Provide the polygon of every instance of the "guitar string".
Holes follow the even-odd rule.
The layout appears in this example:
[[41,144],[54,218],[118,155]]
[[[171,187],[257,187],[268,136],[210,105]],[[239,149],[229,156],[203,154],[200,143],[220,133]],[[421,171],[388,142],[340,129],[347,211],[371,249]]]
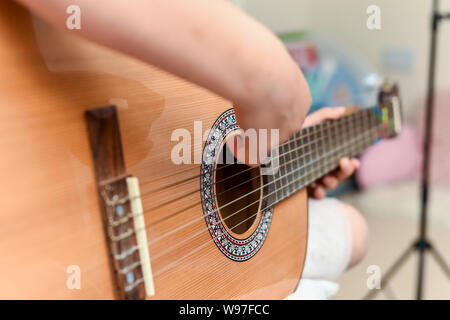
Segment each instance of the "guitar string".
[[[182,260],[188,256],[196,252],[206,245],[210,242],[213,240],[211,240],[198,247],[190,252],[188,254],[173,262],[161,270],[160,270],[154,274],[155,277],[162,273],[163,272],[168,270],[174,266],[181,260]],[[242,221],[241,223],[245,222],[246,221]],[[380,126],[377,126],[374,128],[378,127]],[[234,226],[237,227],[238,225]],[[296,180],[295,182],[297,182]],[[277,202],[278,204],[278,201]]]
[[[163,203],[153,207],[145,211],[144,214],[151,212],[174,202],[178,201],[191,195],[201,191],[201,189],[197,189],[174,199],[169,200]],[[302,158],[294,158],[289,161],[284,163],[283,165],[279,167],[280,169],[294,162],[297,162],[310,155],[313,155],[317,152],[314,150],[310,151],[310,152],[302,154]],[[252,178],[221,192],[216,195],[217,196],[224,194],[244,184],[248,183],[252,181],[260,178],[260,176],[256,176]],[[153,226],[177,214],[179,212],[176,212],[163,218],[157,221],[149,224]],[[259,166],[252,168],[248,168],[235,174],[229,177],[230,178],[234,176],[238,176],[245,172],[249,169],[253,169],[260,170]],[[293,153],[300,150],[296,149],[291,150],[291,151],[284,154],[280,155],[280,157],[288,155],[292,152]],[[196,203],[189,206],[188,208],[198,205],[202,203],[201,201]],[[311,145],[306,145],[299,148],[300,149],[305,149]],[[215,185],[227,179],[223,179],[218,181],[213,184]],[[179,211],[187,210],[184,208]],[[314,142],[310,144],[314,144]]]
[[[279,169],[284,168],[286,168],[289,164],[300,161],[301,160],[305,160],[306,156],[310,155],[314,155],[316,153],[316,149],[312,151],[303,155],[299,158],[295,158],[281,165]],[[296,170],[300,170],[303,169],[309,165],[310,163],[308,163],[309,164],[305,164],[301,167],[295,168],[297,169],[286,173],[285,175],[280,177],[273,182],[276,182],[279,180],[289,176],[294,173],[295,173]],[[242,200],[238,198],[225,204],[218,208],[217,210],[220,210],[231,204],[240,200]],[[157,221],[149,224],[146,228],[152,227],[153,226],[163,221],[163,219]],[[256,191],[259,189],[256,189],[251,192],[243,195],[244,196],[241,196],[242,199]],[[322,137],[320,140],[322,143],[328,137]],[[202,201],[196,203],[195,206],[198,205],[202,204]],[[250,181],[260,177],[257,176],[249,180]],[[166,218],[171,218],[175,215],[173,214],[169,216]],[[315,163],[315,162],[319,160],[316,160],[312,162],[311,163]],[[373,130],[373,128],[369,128],[368,130]],[[259,188],[262,188],[266,185],[263,185]],[[196,221],[192,221],[189,223],[193,223]],[[247,184],[248,181],[243,182]],[[164,218],[165,221],[167,219],[165,218]],[[294,149],[292,153],[295,151]]]
[[[161,219],[156,222],[152,223],[138,230],[134,230],[134,231],[130,228],[128,234],[123,238],[118,238],[120,239],[116,241],[122,240],[126,238],[131,236],[137,232],[155,225],[160,222],[164,220],[162,219]],[[240,197],[225,204],[216,210],[224,209],[223,208],[225,207],[240,200],[253,193],[263,188],[266,185],[264,185],[259,188],[252,191]],[[310,164],[306,164],[305,166],[297,168],[297,169],[291,172],[287,173],[287,174],[276,179],[273,181],[275,182],[279,180],[288,176],[297,170],[303,169],[305,167]],[[168,218],[185,211],[187,209],[183,209],[183,210],[178,211],[174,214],[172,214],[168,217],[167,217],[163,219],[168,219]],[[200,202],[196,203],[191,206],[187,208],[191,208],[201,204],[201,200]],[[196,221],[191,221],[185,225],[189,225],[195,222]],[[327,137],[322,137],[321,141],[322,140]],[[286,166],[288,164],[284,164],[282,167]],[[116,236],[120,237],[120,235]]]
[[[202,175],[197,175],[192,177],[181,180],[183,181],[176,182],[174,183],[143,194],[144,197],[150,194],[159,192],[168,188],[170,188],[178,185],[183,184],[201,176]],[[317,126],[317,130],[308,133],[297,138],[305,138],[320,132],[320,131],[324,129],[324,128],[317,125],[314,126],[310,126],[312,127],[316,127]],[[346,115],[341,118],[347,117],[356,116],[357,114],[366,112],[368,110],[373,110],[371,109],[365,109],[354,114]],[[235,164],[235,163],[231,164],[228,164],[215,170],[215,171],[219,171],[228,167]],[[228,179],[232,178],[233,177],[228,177],[215,183],[219,183],[227,180]],[[153,180],[149,181],[146,181],[141,184],[147,184],[153,182]],[[198,170],[198,165],[197,167],[186,170],[186,171],[191,170]],[[251,167],[246,170],[250,170],[254,168]],[[164,178],[159,178],[155,180],[160,180]],[[293,141],[287,141],[286,144],[291,142]],[[175,174],[171,175],[168,176],[170,176],[177,175]],[[238,174],[242,172],[237,173]],[[337,122],[339,121],[334,121]]]
[[[189,209],[201,204],[202,202],[200,201],[188,207],[178,211],[166,217],[155,222],[151,223],[147,225],[141,229],[146,229],[172,217]],[[261,189],[267,185],[267,184],[244,195],[225,204],[216,210],[219,210],[224,208],[231,204],[236,202]],[[306,164],[305,166],[297,168],[295,171],[289,172],[285,175],[278,178],[273,181],[275,182],[286,177],[298,170],[299,170],[310,164]],[[289,163],[300,160],[300,158],[296,159],[293,159],[287,163],[283,164],[280,168],[287,166]],[[128,235],[129,236],[133,235],[136,232],[141,231],[141,230],[135,230],[135,232],[130,232]],[[286,152],[285,154],[291,154],[295,152],[295,149],[290,152]],[[322,141],[328,137],[323,136],[321,139]],[[192,221],[187,223],[187,225],[196,222]],[[306,155],[301,157],[303,161]],[[150,211],[146,211],[142,214],[148,213]],[[134,215],[136,216],[143,213],[139,213]]]
[[[358,145],[353,145],[349,150],[349,151],[354,152],[359,152],[356,150],[352,151],[355,147],[362,143],[369,143],[368,139],[370,139],[370,144],[374,143],[373,142],[373,136],[371,135],[374,128],[369,131],[364,133],[361,137],[357,137],[353,139],[345,145],[328,152],[328,154],[333,154],[340,150],[346,151],[345,147],[349,144],[354,141],[358,141]],[[292,185],[298,181],[300,179],[298,179],[294,181],[294,182],[275,190],[261,199],[259,199],[256,201],[247,206],[246,208],[249,207],[267,198],[276,192],[285,189],[291,185]],[[243,208],[224,219],[222,220],[225,220],[245,209],[245,208]],[[171,251],[173,247],[179,246],[179,244],[176,245],[171,247],[165,250],[165,254],[166,253]],[[269,207],[274,205],[279,202],[278,200],[277,202],[270,205],[263,209],[262,211],[268,208]],[[191,236],[191,238],[205,231],[206,230],[204,229],[199,232],[193,236]],[[315,173],[313,167],[313,171],[308,173],[307,177],[308,176]],[[317,160],[313,161],[311,161],[308,165],[312,163],[316,163],[319,161]],[[276,181],[272,181],[272,182],[266,184],[265,186],[269,185],[274,183]],[[204,215],[200,217],[200,219],[204,219]],[[338,158],[342,156],[338,155],[336,156],[335,157]],[[326,154],[321,157],[322,158],[326,156],[328,155]],[[151,259],[155,260],[156,258],[154,257]],[[261,212],[259,209],[257,213]],[[209,230],[209,228],[205,229]],[[321,167],[324,168],[324,166]],[[300,178],[301,179],[305,177]],[[148,245],[151,246],[151,244]],[[279,200],[281,201],[282,199]],[[333,158],[334,161],[334,157]]]
[[[186,254],[172,262],[155,272],[154,272],[153,276],[156,277],[162,273],[168,271],[181,261],[198,251],[207,245],[226,233],[226,230],[220,234],[216,236],[211,235],[213,239],[211,239],[190,251]],[[275,202],[269,205],[253,214],[230,229],[231,231],[243,223],[259,214],[259,212],[262,212],[272,207],[285,199],[280,199]],[[285,186],[277,190],[274,190],[271,194],[287,187]],[[293,185],[301,179],[297,179],[289,185]],[[156,261],[156,258],[152,257],[152,261]],[[203,232],[210,229],[208,228],[201,231]],[[267,198],[270,194],[269,194],[262,199]]]
[[[126,221],[133,217],[143,214],[144,215],[152,211],[161,206],[166,205],[179,200],[183,198],[201,190],[202,189],[198,189],[191,193],[178,197],[180,198],[170,200],[165,203],[161,204],[156,207],[153,207],[143,212],[134,215],[130,213],[123,217],[118,220],[127,222]],[[110,206],[115,206],[124,203],[129,200],[135,200],[133,199],[143,198],[145,194],[143,196],[142,194],[138,196],[120,199],[115,202],[110,200],[105,197],[105,201],[108,203],[111,203]],[[305,149],[311,145],[312,145],[316,142],[314,141],[303,145],[293,150],[290,150],[278,156],[278,157],[285,156],[290,153],[297,152],[301,149]],[[181,213],[183,211],[202,203],[201,201],[197,203],[189,206],[180,210]],[[290,142],[297,142],[301,139],[305,139],[305,136],[302,136]],[[329,129],[333,128],[334,126],[338,124],[337,121],[334,124],[329,126]],[[216,184],[227,179],[223,179],[214,183]],[[260,169],[258,167],[254,169]],[[247,169],[253,169],[252,167]],[[199,174],[198,177],[202,177]],[[306,156],[307,154],[303,155]]]
[[[202,175],[197,175],[189,178],[184,179],[179,182],[162,187],[155,190],[150,191],[148,194],[155,193],[159,192],[163,190],[189,181],[200,177]],[[185,170],[178,173],[176,173],[159,178],[146,181],[142,182],[141,184],[143,185],[151,183],[155,181],[159,180],[179,174],[181,174],[188,171],[196,171],[198,170],[198,166],[194,167],[196,168],[190,168]],[[235,164],[236,163],[231,163],[233,164],[227,164],[226,166],[216,169],[215,170],[215,171],[219,171],[228,167]],[[302,136],[302,138],[307,137],[315,133],[316,132],[312,132]],[[306,127],[304,128],[308,128],[310,127]],[[147,195],[147,192],[146,194],[143,195]],[[253,168],[248,168],[251,169]]]
[[[144,215],[150,212],[152,212],[170,204],[188,197],[192,195],[201,191],[201,189],[197,189],[170,200],[148,209],[143,212]],[[153,226],[178,214],[178,213],[201,204],[201,200],[197,202],[175,212],[157,221],[150,224],[149,225]],[[262,178],[258,175],[248,180],[246,180],[236,185],[215,195],[220,196],[237,188],[254,180]],[[229,177],[230,178],[234,176],[238,176],[248,170],[246,169],[239,172]],[[301,160],[299,159],[292,159],[292,160],[284,164],[280,168],[291,163],[292,162]],[[307,153],[301,156],[313,155],[314,151]],[[215,185],[227,179],[223,179],[218,181],[213,184]],[[253,168],[248,169],[261,169],[258,167]]]
[[[228,216],[221,221],[225,221],[246,209],[248,209],[268,197],[280,191],[280,190],[287,189],[291,186],[303,179],[305,177],[302,177],[289,184],[273,191],[262,198],[255,201],[249,204]],[[199,235],[205,231],[205,229],[203,229],[193,234],[179,242],[175,245],[168,248],[162,251],[157,254],[152,256],[152,261],[154,261],[185,243]],[[336,161],[337,159],[331,158],[326,161],[324,165],[318,168],[322,170],[326,168],[332,170],[333,168],[328,168],[330,164],[333,164],[334,168],[336,167],[331,161]],[[250,217],[252,217],[270,207],[275,205],[277,203],[272,203],[264,209],[258,210],[258,212]],[[160,240],[161,237],[148,242],[149,247],[150,247]],[[368,139],[367,137],[363,140],[359,141],[357,147],[361,144],[365,145],[368,141],[369,135]],[[305,187],[305,185],[300,185],[294,193],[301,189]],[[165,234],[164,239],[167,234],[170,235],[180,230],[176,230],[175,232],[170,232]],[[308,175],[316,173],[312,171],[307,174]],[[203,220],[205,216],[201,216],[199,220]],[[210,227],[207,227],[206,230],[211,231]],[[237,226],[241,224],[235,225]]]
[[[148,209],[143,212],[134,214],[129,214],[125,217],[119,220],[128,219],[140,215],[144,215],[171,203],[198,192],[202,190],[197,188],[197,190],[190,192],[179,197],[175,199],[170,200],[164,203]],[[150,224],[149,226],[153,226],[167,219],[184,211],[192,208],[196,206],[201,204],[201,201],[190,205],[164,218]],[[306,145],[302,145],[294,149],[288,151],[278,156],[279,157],[290,155],[308,147],[316,143],[318,141],[312,141]],[[356,119],[349,117],[343,117],[344,120],[341,124],[336,121],[328,127],[328,131],[337,125],[352,124],[350,123],[346,123],[346,120],[355,121]],[[302,156],[301,157],[293,159],[283,165],[287,165],[293,162],[301,160],[307,156],[315,152],[314,150]],[[296,139],[289,141],[289,143],[297,142],[305,138],[305,136],[301,136]],[[143,194],[129,199],[130,200],[138,198],[143,198]],[[364,122],[361,122],[355,125],[358,127],[364,126]],[[361,112],[361,120],[364,120],[365,113]],[[253,168],[247,168],[250,169],[259,169],[259,167],[255,167]],[[325,135],[321,140],[326,139]],[[370,118],[365,120],[368,120],[370,124]],[[316,131],[310,134],[318,133]],[[217,181],[215,184],[219,183],[221,181]],[[364,111],[369,110],[365,109]],[[224,179],[220,180],[223,181]]]
[[[117,256],[122,259],[123,257],[123,253],[119,255]],[[359,130],[357,129],[356,129],[353,125],[352,130],[355,131]],[[342,136],[345,134],[341,132],[340,131],[339,135]],[[321,137],[322,139],[320,140],[322,140],[327,137],[323,136],[325,137]],[[132,248],[131,251],[132,252],[136,251]],[[125,258],[127,258],[128,254],[127,255],[126,253]],[[368,119],[369,121],[370,123],[370,119]],[[355,132],[352,132],[352,133],[353,134]],[[373,129],[371,128],[370,128],[368,129]],[[367,130],[366,128],[365,130]],[[277,180],[279,180],[278,178]],[[350,126],[349,127],[350,129]],[[128,251],[129,253],[129,250]]]
[[[188,252],[188,253],[165,266],[156,272],[152,273],[155,278],[162,273],[169,270],[173,267],[178,263],[204,247],[219,237],[225,234],[226,230],[217,236],[211,235],[212,238],[201,245]],[[234,226],[229,229],[234,231],[234,229],[265,210],[272,207],[286,198],[278,200],[253,214]],[[157,255],[152,256],[152,261],[155,261],[162,256],[179,247],[182,243],[178,243],[175,245],[170,247]],[[358,144],[365,143],[363,144],[369,143],[370,146],[373,143],[372,136],[368,136],[363,139],[359,139]],[[192,235],[187,239],[183,240],[183,243],[193,238],[207,230],[209,231],[211,227],[207,227],[194,235]],[[254,204],[268,197],[272,194],[289,187],[289,185],[275,190],[260,200],[255,201]],[[289,184],[293,185],[302,179],[300,178]],[[327,168],[332,163],[328,163],[326,167]],[[291,195],[297,192],[298,190],[295,190]],[[133,266],[134,268],[140,265],[139,261],[137,266]],[[358,150],[354,150],[353,152],[358,152]],[[339,155],[335,158],[337,159],[340,157]],[[337,150],[337,149],[333,151],[334,154]],[[299,190],[302,188],[304,187],[299,187]],[[355,147],[353,145],[352,149]]]
[[[355,146],[358,148],[372,141],[372,136],[369,134],[373,133],[369,131],[363,134],[363,136],[356,138],[357,144],[352,146],[352,150]],[[335,161],[339,159],[340,155],[336,155],[330,158],[324,163],[327,164],[316,169],[321,169],[320,171],[316,170],[307,173],[298,179],[303,179],[311,174],[319,172],[328,166],[330,161]],[[260,199],[256,200],[258,201],[252,203],[246,207],[240,209],[239,211],[235,212],[223,220],[225,220],[233,216],[241,211],[246,209],[251,206],[260,201]],[[333,151],[328,153],[334,154],[340,150],[345,151],[345,146],[331,150]],[[307,164],[302,168],[308,169],[309,165],[317,163],[321,159],[317,159]],[[161,239],[157,238],[149,242],[149,247],[155,243]],[[272,184],[277,181],[275,180],[262,186],[267,186]],[[290,185],[288,185],[280,188],[281,189],[285,189]],[[199,220],[204,219],[205,215],[202,215]],[[270,195],[274,193],[272,192]],[[328,155],[323,155],[326,156]],[[278,191],[280,190],[275,190]]]
[[[373,111],[373,108],[367,108],[352,114],[345,115],[339,119],[327,121],[316,125],[303,128],[315,128],[317,131],[311,131],[304,135],[297,137],[302,139],[321,132],[324,128],[327,123],[334,122],[334,123],[329,125],[334,125],[338,124],[340,119],[342,119],[345,121],[346,118],[355,118],[359,115],[363,116],[362,117],[367,115],[370,116]],[[142,194],[141,197],[145,197],[154,193],[160,192],[166,189],[183,184],[190,181],[202,176],[199,174],[165,186]],[[155,181],[163,179],[178,174],[178,173],[174,173],[174,174],[152,180],[142,182],[141,185],[146,185]],[[214,170],[218,171],[235,164],[235,163],[229,164]],[[194,168],[190,168],[184,171],[180,172],[179,174],[192,170],[197,170],[200,168],[197,166]],[[217,184],[233,177],[227,177],[220,181],[216,182]],[[296,141],[294,140],[288,140],[284,145]],[[251,170],[255,167],[251,167],[246,170]]]
[[[162,273],[162,272],[166,271],[175,266],[180,261],[193,254],[212,241],[214,241],[214,237],[213,235],[213,240],[210,240],[199,247],[196,248],[190,252],[186,255],[178,259],[167,266],[159,270],[155,273],[155,277]],[[236,225],[231,229],[233,229],[244,223],[249,219],[252,217],[248,217],[248,218]],[[288,184],[288,187],[298,182],[298,179],[292,183]],[[281,199],[272,204],[269,205],[272,206],[280,202],[283,199]],[[365,132],[363,136],[364,137],[367,133],[371,133],[371,129],[369,132]],[[284,190],[287,186],[283,186],[280,190]],[[356,146],[352,146],[349,151],[351,151]],[[351,152],[359,152],[358,150],[354,150]],[[375,137],[368,137],[372,140],[374,138]],[[329,170],[329,169],[327,164],[327,169],[325,170]],[[357,143],[360,145],[361,141]],[[334,153],[338,150],[336,150],[332,152]],[[262,210],[262,211],[266,209],[267,207]],[[373,143],[371,140],[371,145]],[[258,212],[254,215],[258,214],[259,210]],[[339,158],[340,156],[336,157]],[[291,194],[287,195],[290,196]],[[354,140],[356,139],[351,139]],[[343,147],[339,148],[340,149]],[[314,171],[314,166],[313,169]],[[273,191],[276,192],[278,191]],[[143,280],[142,278],[141,281]]]

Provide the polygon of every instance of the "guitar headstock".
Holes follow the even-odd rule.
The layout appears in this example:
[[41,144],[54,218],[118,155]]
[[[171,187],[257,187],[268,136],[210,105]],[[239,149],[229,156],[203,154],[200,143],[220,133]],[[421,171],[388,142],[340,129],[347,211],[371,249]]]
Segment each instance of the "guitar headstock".
[[378,97],[378,117],[380,124],[380,138],[392,138],[396,136],[401,132],[402,126],[402,112],[400,96],[399,91],[397,84],[387,81],[386,81],[381,85]]

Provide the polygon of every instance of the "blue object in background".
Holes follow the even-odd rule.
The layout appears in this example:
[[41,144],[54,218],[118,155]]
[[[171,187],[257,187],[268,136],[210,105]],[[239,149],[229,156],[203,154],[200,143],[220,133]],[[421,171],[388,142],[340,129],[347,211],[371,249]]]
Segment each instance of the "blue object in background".
[[295,32],[282,35],[280,37],[303,72],[310,87],[313,102],[310,112],[313,112],[325,106],[331,107],[336,106],[358,106],[362,108],[375,105],[377,101],[378,88],[381,82],[380,78],[370,65],[365,62],[349,48],[342,45],[335,41],[316,35],[304,32]]
[[344,65],[338,63],[326,87],[322,93],[316,97],[316,101],[312,105],[311,112],[325,106],[341,106],[356,105],[363,106],[363,101],[360,86],[349,70],[346,69]]

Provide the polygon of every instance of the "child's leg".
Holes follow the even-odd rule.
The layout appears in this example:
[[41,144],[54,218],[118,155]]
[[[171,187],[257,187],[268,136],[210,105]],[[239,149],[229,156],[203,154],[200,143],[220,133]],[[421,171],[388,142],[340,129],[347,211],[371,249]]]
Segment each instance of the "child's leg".
[[338,286],[334,281],[337,277],[347,269],[358,263],[363,257],[367,249],[368,239],[368,231],[366,223],[361,214],[355,209],[349,205],[343,203],[336,199],[328,198],[321,200],[309,200],[309,206],[308,241],[306,259],[301,281],[295,293],[288,298],[293,299],[307,299],[328,298],[332,296],[337,292]]

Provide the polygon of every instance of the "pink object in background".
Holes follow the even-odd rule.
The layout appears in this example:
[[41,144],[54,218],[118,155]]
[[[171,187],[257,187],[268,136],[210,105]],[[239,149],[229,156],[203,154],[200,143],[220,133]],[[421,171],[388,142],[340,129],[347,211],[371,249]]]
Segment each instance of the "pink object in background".
[[422,156],[420,140],[416,132],[412,127],[405,125],[400,135],[394,139],[390,140],[384,140],[372,147],[362,154],[361,159],[361,165],[356,174],[356,178],[358,185],[362,188],[372,187],[381,184],[388,183],[415,177],[419,171],[422,161]]
[[[431,156],[431,184],[450,187],[450,127],[449,123],[450,117],[450,91],[441,90],[436,93],[435,98],[435,103],[432,133]],[[419,126],[420,138],[421,143],[422,143],[424,135],[425,102],[423,106],[416,120]]]

